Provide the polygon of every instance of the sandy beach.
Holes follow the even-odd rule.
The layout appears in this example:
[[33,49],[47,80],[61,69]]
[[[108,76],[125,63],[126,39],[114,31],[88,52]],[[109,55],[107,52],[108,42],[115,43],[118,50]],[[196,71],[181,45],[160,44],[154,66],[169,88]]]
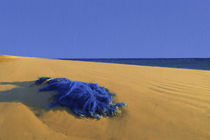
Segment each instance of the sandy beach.
[[[103,63],[74,61],[22,57],[8,56],[0,56],[0,140],[32,140],[36,139],[55,140],[144,140],[210,140],[210,71],[154,67]],[[48,105],[54,92],[38,92],[39,86],[33,85],[33,82],[42,76],[59,77],[65,77],[72,80],[97,83],[101,86],[108,88],[112,92],[117,94],[116,99],[117,102],[125,101],[128,106],[124,108],[120,116],[111,118],[103,118],[99,120],[88,118],[79,118],[71,113],[68,109],[60,107],[48,110],[44,109]]]

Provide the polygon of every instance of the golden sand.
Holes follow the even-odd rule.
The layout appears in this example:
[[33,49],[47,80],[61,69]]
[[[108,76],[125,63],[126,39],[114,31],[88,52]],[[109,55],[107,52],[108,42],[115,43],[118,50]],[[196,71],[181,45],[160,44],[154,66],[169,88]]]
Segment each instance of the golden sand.
[[[35,139],[58,140],[128,140],[210,140],[210,71],[191,70],[181,69],[152,67],[128,65],[99,63],[89,62],[70,61],[34,58],[5,56],[0,56],[0,140],[26,140]],[[54,92],[38,92],[38,87],[33,85],[33,81],[37,80],[39,76],[64,77],[74,80],[89,82],[96,82],[107,88],[112,92],[117,94],[116,101],[125,101],[128,105],[119,117],[107,118],[102,118],[101,120],[80,118],[76,117],[67,110],[60,107],[46,111],[44,108],[50,101],[49,100]]]

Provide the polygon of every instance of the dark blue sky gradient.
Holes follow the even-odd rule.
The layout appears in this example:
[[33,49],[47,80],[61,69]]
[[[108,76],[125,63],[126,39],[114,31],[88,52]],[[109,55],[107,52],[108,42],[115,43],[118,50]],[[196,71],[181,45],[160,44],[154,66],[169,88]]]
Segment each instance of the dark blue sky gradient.
[[0,0],[0,54],[53,58],[134,58],[160,58],[195,57],[210,57],[210,0]]

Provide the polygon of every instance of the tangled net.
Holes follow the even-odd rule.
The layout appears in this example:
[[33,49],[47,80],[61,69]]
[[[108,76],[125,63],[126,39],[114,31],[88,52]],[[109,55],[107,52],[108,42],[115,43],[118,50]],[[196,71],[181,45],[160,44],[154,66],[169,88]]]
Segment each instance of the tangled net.
[[39,89],[39,91],[48,91],[55,90],[58,92],[53,99],[53,100],[47,107],[48,109],[58,105],[65,106],[69,107],[71,111],[72,111],[77,115],[86,117],[90,117],[100,119],[101,116],[115,116],[121,107],[126,105],[124,102],[120,103],[115,103],[115,105],[112,101],[112,97],[116,95],[109,93],[109,91],[103,87],[98,86],[98,84],[92,83],[88,83],[77,81],[72,81],[68,79],[64,78],[58,78],[42,77],[35,81],[35,85],[46,84],[43,88]]

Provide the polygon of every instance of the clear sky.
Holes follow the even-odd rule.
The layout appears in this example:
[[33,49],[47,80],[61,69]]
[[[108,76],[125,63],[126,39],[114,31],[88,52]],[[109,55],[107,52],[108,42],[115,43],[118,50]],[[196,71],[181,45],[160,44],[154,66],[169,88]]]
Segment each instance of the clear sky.
[[210,57],[210,0],[0,0],[0,54],[53,58],[133,58],[143,58],[198,57]]

